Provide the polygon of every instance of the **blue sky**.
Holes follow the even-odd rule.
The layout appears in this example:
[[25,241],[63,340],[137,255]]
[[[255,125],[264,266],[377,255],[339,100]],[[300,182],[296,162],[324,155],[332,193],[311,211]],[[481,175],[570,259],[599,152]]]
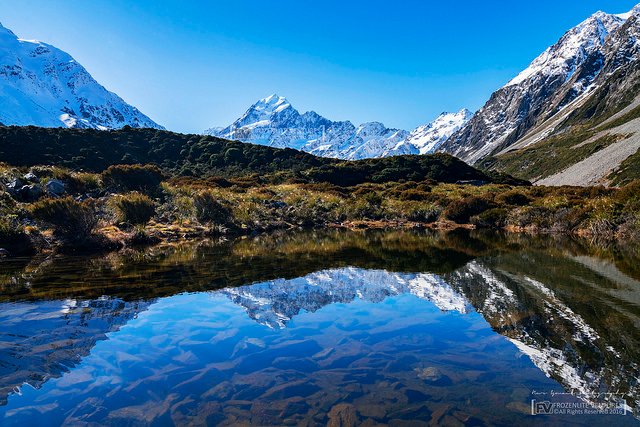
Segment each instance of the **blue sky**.
[[22,38],[43,40],[68,52],[89,70],[97,80],[167,128],[183,132],[197,132],[211,126],[229,124],[256,100],[274,92],[287,97],[300,112],[312,109],[332,120],[381,121],[390,127],[411,128],[429,121],[442,111],[456,111],[461,108],[478,109],[495,90],[528,65],[530,61],[565,32],[597,10],[619,13],[629,10],[637,1],[556,0],[520,1],[346,1],[262,0],[196,1],[174,0],[24,0],[0,2],[0,22]]

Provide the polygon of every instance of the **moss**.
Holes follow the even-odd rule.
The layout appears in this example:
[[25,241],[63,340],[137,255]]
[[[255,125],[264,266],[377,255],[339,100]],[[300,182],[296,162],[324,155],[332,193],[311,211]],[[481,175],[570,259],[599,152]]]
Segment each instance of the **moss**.
[[612,184],[619,186],[627,184],[634,180],[640,179],[640,149],[638,151],[623,161],[618,168],[611,173],[608,177]]

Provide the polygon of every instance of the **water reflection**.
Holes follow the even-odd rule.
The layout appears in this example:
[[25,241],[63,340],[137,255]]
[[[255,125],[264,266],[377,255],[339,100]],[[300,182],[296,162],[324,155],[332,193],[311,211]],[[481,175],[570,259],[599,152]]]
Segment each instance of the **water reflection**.
[[[0,305],[0,399],[0,414],[6,424],[18,424],[44,413],[49,423],[236,424],[400,423],[405,420],[467,425],[533,423],[541,419],[529,416],[531,391],[572,390],[594,406],[612,399],[638,409],[640,284],[632,257],[575,242],[458,234],[336,232],[265,237],[233,243],[186,245],[93,259],[69,258],[5,265],[0,277],[5,302]],[[635,424],[632,416],[544,417],[545,424]]]
[[0,405],[6,405],[8,395],[12,392],[18,392],[23,383],[39,389],[49,378],[57,378],[80,363],[91,351],[98,341],[107,339],[107,334],[117,330],[149,306],[148,302],[126,302],[119,299],[105,297],[94,300],[72,300],[4,303],[0,309]]

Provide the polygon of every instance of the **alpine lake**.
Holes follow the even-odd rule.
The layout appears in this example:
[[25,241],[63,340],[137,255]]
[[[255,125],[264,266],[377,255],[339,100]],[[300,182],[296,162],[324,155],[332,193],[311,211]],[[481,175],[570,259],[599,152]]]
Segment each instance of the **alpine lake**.
[[89,257],[64,255],[0,261],[0,426],[115,425],[329,425],[333,426],[482,425],[640,425],[640,248],[548,236],[502,235],[465,231],[442,233],[426,231],[329,231],[275,233],[226,242],[206,241],[179,243]]

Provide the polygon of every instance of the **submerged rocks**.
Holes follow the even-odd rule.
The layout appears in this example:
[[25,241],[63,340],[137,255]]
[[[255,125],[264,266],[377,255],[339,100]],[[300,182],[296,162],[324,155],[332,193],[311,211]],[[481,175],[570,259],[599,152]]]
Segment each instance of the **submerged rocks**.
[[436,367],[429,367],[425,368],[416,368],[415,370],[417,373],[417,377],[433,385],[446,385],[451,383],[450,378],[445,375]]
[[344,403],[340,403],[332,407],[328,414],[329,421],[327,425],[331,427],[353,427],[357,425],[358,419],[355,406],[351,404]]

